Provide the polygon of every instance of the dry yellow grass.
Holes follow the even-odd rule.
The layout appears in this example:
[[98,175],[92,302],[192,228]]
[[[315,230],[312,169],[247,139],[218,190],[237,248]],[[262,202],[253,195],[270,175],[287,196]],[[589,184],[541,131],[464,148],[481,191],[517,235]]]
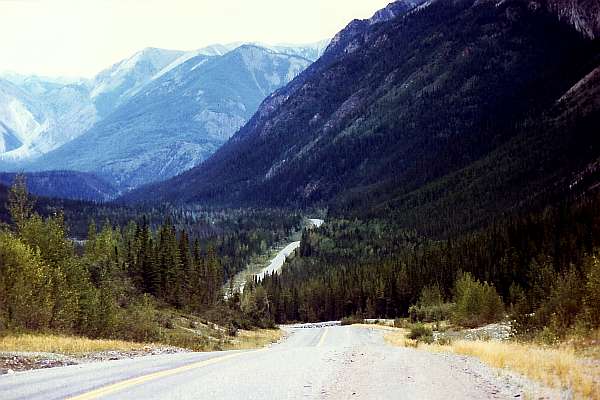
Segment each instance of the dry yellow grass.
[[506,368],[520,373],[530,378],[544,383],[554,387],[570,387],[585,399],[600,399],[600,385],[594,381],[594,377],[588,374],[589,370],[575,354],[572,349],[564,348],[550,348],[528,343],[504,342],[459,341],[450,345],[453,351],[460,354],[475,356],[491,366],[502,369]]
[[529,343],[486,341],[457,341],[448,345],[428,344],[422,344],[406,338],[406,331],[400,330],[386,335],[386,341],[392,345],[401,346],[417,347],[428,351],[449,352],[477,357],[485,363],[495,368],[506,369],[517,372],[529,378],[556,388],[570,387],[579,398],[600,400],[600,379],[597,367],[586,365],[585,361],[578,357],[573,349],[564,347],[552,348]]
[[223,347],[227,350],[242,350],[262,348],[272,343],[274,343],[280,340],[282,336],[282,331],[279,329],[260,329],[252,331],[240,330],[234,339],[226,343]]
[[20,335],[10,335],[0,337],[0,351],[13,352],[45,352],[72,355],[77,355],[94,352],[114,350],[121,351],[139,350],[148,345],[144,344],[117,340],[95,340],[81,337],[38,334],[24,334]]

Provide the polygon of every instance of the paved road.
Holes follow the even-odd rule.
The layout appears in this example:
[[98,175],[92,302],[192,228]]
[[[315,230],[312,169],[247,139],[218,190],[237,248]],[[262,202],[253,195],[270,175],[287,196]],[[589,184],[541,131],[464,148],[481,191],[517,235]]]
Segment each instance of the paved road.
[[112,361],[26,372],[0,377],[0,400],[23,399],[69,399],[86,400],[99,398],[106,399],[216,399],[471,399],[510,398],[523,393],[511,382],[505,381],[496,374],[478,363],[463,357],[434,354],[412,349],[390,347],[384,344],[382,331],[355,326],[349,327],[316,325],[288,327],[289,335],[288,340],[264,350],[240,352],[190,353],[142,357],[137,359]]
[[[284,248],[270,261],[269,265],[261,270],[256,276],[259,281],[263,279],[268,274],[270,275],[281,270],[286,260],[294,251],[300,247],[301,241],[295,241],[290,243]],[[318,228],[324,224],[324,220],[320,219],[313,219],[308,220],[313,227]]]
[[[245,285],[249,277],[255,276],[258,280],[262,280],[268,274],[272,274],[281,270],[286,260],[296,249],[300,247],[300,241],[294,241],[289,243],[284,247],[278,250],[274,258],[270,259],[268,265],[257,268],[255,264],[251,263],[242,271],[233,277],[233,284],[229,281],[222,286],[225,294],[225,298],[229,298],[231,294],[231,287],[235,291],[243,291]],[[324,220],[312,218],[308,219],[309,227],[318,228],[324,224]]]
[[296,249],[300,247],[300,241],[296,241],[290,243],[283,249],[270,261],[269,265],[261,270],[256,276],[259,281],[263,279],[267,274],[271,275],[275,272],[278,272],[283,266],[286,260]]

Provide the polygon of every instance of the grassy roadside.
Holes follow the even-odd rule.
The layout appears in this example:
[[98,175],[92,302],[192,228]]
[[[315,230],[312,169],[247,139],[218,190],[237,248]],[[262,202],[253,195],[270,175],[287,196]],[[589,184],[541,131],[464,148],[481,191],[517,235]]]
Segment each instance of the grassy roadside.
[[8,334],[0,337],[0,352],[35,352],[52,353],[71,356],[83,356],[89,354],[107,351],[127,352],[134,351],[147,351],[164,346],[174,346],[196,351],[232,350],[253,349],[262,348],[281,339],[282,331],[277,329],[273,330],[261,329],[253,331],[240,330],[234,337],[225,336],[221,337],[206,336],[194,330],[178,328],[165,334],[165,340],[157,343],[142,343],[119,340],[101,339],[90,339],[84,337],[37,333],[15,334]]
[[260,329],[253,331],[248,331],[240,330],[237,335],[224,346],[224,350],[241,350],[258,349],[279,341],[283,336],[283,331],[279,329]]
[[476,340],[472,341],[460,340],[454,341],[447,344],[428,344],[409,339],[407,329],[397,328],[388,332],[385,336],[385,341],[392,345],[417,348],[428,351],[452,353],[472,356],[495,368],[506,369],[519,373],[531,379],[542,383],[554,388],[571,388],[578,399],[600,399],[600,363],[596,360],[591,360],[581,357],[572,345],[565,344],[557,346],[544,346],[533,343],[510,341],[490,341]]
[[0,352],[41,352],[62,354],[72,356],[77,356],[93,352],[112,351],[125,351],[142,350],[149,345],[147,344],[117,340],[95,339],[73,336],[62,336],[51,334],[12,334],[0,337]]

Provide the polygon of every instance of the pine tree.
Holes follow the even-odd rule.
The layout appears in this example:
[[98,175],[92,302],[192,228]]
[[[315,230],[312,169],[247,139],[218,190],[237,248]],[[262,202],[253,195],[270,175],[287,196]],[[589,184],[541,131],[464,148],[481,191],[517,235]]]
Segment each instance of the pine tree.
[[178,284],[179,290],[179,295],[177,300],[180,307],[184,306],[189,306],[191,291],[191,287],[193,276],[193,268],[192,263],[193,263],[188,236],[185,230],[182,230],[180,234],[179,245],[179,253],[181,264],[181,272],[179,275],[179,280]]
[[18,232],[22,229],[25,222],[32,214],[35,203],[29,195],[27,188],[25,175],[19,174],[15,176],[13,184],[10,189],[8,196],[8,207],[13,222]]

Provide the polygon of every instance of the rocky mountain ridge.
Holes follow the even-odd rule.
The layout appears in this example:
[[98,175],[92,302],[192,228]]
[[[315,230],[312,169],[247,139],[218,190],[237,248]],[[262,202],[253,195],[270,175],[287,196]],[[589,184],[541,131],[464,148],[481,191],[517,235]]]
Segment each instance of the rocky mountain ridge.
[[[546,196],[547,182],[565,178],[597,158],[591,120],[595,113],[565,119],[558,100],[598,66],[598,42],[590,40],[546,10],[519,0],[496,2],[459,2],[441,0],[424,4],[404,3],[405,12],[385,22],[355,21],[337,35],[321,58],[290,83],[267,98],[250,121],[205,163],[167,182],[142,188],[124,197],[123,201],[162,201],[225,205],[260,204],[304,206],[322,205],[348,213],[376,209],[404,210],[403,219],[414,214],[411,207],[420,204],[431,216],[448,208],[448,204],[462,198],[464,204],[477,203],[478,207],[467,208],[466,223],[499,209],[508,209],[530,197]],[[579,152],[583,156],[563,162],[564,154]],[[590,105],[589,94],[577,101]],[[531,165],[533,158],[544,169],[538,170]],[[562,130],[574,133],[570,136],[557,135]],[[496,199],[508,199],[500,206]],[[479,165],[494,162],[484,169]],[[509,185],[511,179],[522,183]],[[493,197],[497,190],[505,194]],[[440,214],[440,221],[450,218]]]

